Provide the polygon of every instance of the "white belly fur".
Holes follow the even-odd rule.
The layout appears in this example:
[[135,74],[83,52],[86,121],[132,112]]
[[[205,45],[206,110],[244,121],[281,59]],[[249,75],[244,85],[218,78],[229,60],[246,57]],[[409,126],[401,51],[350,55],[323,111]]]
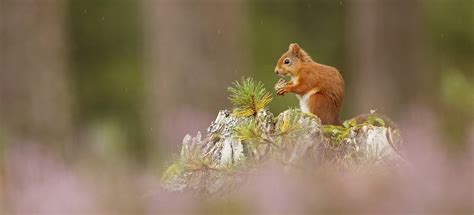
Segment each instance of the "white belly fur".
[[295,95],[297,96],[299,100],[300,110],[305,113],[310,113],[309,104],[309,100],[312,95],[318,92],[317,88],[312,90],[303,95]]
[[[296,94],[296,95],[299,100],[300,110],[305,113],[310,113],[309,104],[309,99],[311,96],[319,91],[316,87],[315,89],[312,90],[303,95],[300,95]],[[295,77],[291,77],[291,82],[292,80],[293,84],[296,84],[296,80],[297,81]]]

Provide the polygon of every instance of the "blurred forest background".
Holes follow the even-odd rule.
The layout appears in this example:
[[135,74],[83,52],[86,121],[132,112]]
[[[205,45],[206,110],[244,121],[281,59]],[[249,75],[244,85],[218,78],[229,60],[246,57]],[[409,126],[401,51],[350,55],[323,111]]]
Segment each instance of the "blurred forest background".
[[[270,91],[278,78],[273,72],[277,60],[290,43],[297,42],[318,62],[339,68],[346,82],[346,95],[343,105],[342,120],[375,109],[391,117],[402,126],[402,132],[411,134],[410,129],[422,130],[410,139],[431,140],[454,154],[472,148],[474,137],[474,0],[398,0],[351,0],[284,0],[280,1],[260,0],[201,1],[165,0],[0,0],[0,209],[10,202],[13,208],[26,210],[37,207],[49,207],[58,200],[45,197],[44,193],[54,193],[56,198],[67,199],[68,192],[73,193],[74,207],[82,207],[89,199],[81,196],[83,189],[61,162],[75,166],[75,175],[86,171],[87,179],[97,185],[98,198],[119,212],[140,210],[143,200],[129,201],[128,197],[142,194],[132,173],[147,172],[155,182],[164,168],[178,152],[183,135],[205,130],[220,109],[230,108],[227,87],[240,78],[249,76],[262,81]],[[276,114],[299,103],[293,95],[275,97],[269,108]],[[429,139],[418,134],[433,136]]]
[[[178,151],[183,135],[205,130],[220,109],[230,108],[227,89],[233,81],[249,76],[263,82],[270,91],[278,79],[273,72],[277,60],[291,42],[297,42],[318,62],[334,66],[340,70],[346,82],[346,94],[343,106],[342,119],[347,119],[375,108],[401,124],[412,122],[432,128],[440,138],[440,143],[454,152],[465,150],[474,131],[474,0],[379,1],[317,0],[285,0],[279,1],[261,0],[199,1],[171,0],[0,0],[0,163],[8,162],[9,151],[33,143],[54,151],[54,155],[69,162],[81,162],[106,169],[150,169],[158,175]],[[269,108],[276,114],[289,107],[297,107],[297,99],[291,95],[275,97]],[[428,121],[422,116],[418,112],[430,116]]]

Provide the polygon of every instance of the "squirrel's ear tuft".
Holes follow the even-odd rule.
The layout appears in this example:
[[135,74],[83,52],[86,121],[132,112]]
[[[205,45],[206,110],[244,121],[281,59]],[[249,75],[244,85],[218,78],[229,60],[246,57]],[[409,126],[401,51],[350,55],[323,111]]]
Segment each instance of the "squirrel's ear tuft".
[[291,45],[290,43],[289,49],[293,55],[294,54],[296,57],[300,57],[301,55],[301,50],[300,46],[296,43],[292,43]]

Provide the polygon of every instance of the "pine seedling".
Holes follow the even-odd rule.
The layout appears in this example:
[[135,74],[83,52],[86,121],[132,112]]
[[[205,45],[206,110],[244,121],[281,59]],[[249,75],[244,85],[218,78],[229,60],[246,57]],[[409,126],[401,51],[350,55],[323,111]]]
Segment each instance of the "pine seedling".
[[262,136],[262,132],[258,129],[256,124],[256,120],[252,119],[247,123],[242,125],[235,128],[234,130],[235,138],[236,136],[239,140],[246,141],[261,141]]
[[266,90],[261,82],[256,82],[251,78],[243,79],[239,82],[234,82],[232,87],[227,88],[231,94],[229,97],[229,99],[234,106],[234,115],[239,116],[245,117],[250,116],[255,116],[257,112],[261,110],[267,106],[271,102],[272,98],[270,93]]

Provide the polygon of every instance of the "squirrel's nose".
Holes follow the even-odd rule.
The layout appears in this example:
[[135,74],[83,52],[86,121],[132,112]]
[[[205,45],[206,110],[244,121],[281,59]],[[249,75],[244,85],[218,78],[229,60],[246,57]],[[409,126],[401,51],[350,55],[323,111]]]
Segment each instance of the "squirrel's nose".
[[278,70],[275,70],[275,74],[278,74]]

